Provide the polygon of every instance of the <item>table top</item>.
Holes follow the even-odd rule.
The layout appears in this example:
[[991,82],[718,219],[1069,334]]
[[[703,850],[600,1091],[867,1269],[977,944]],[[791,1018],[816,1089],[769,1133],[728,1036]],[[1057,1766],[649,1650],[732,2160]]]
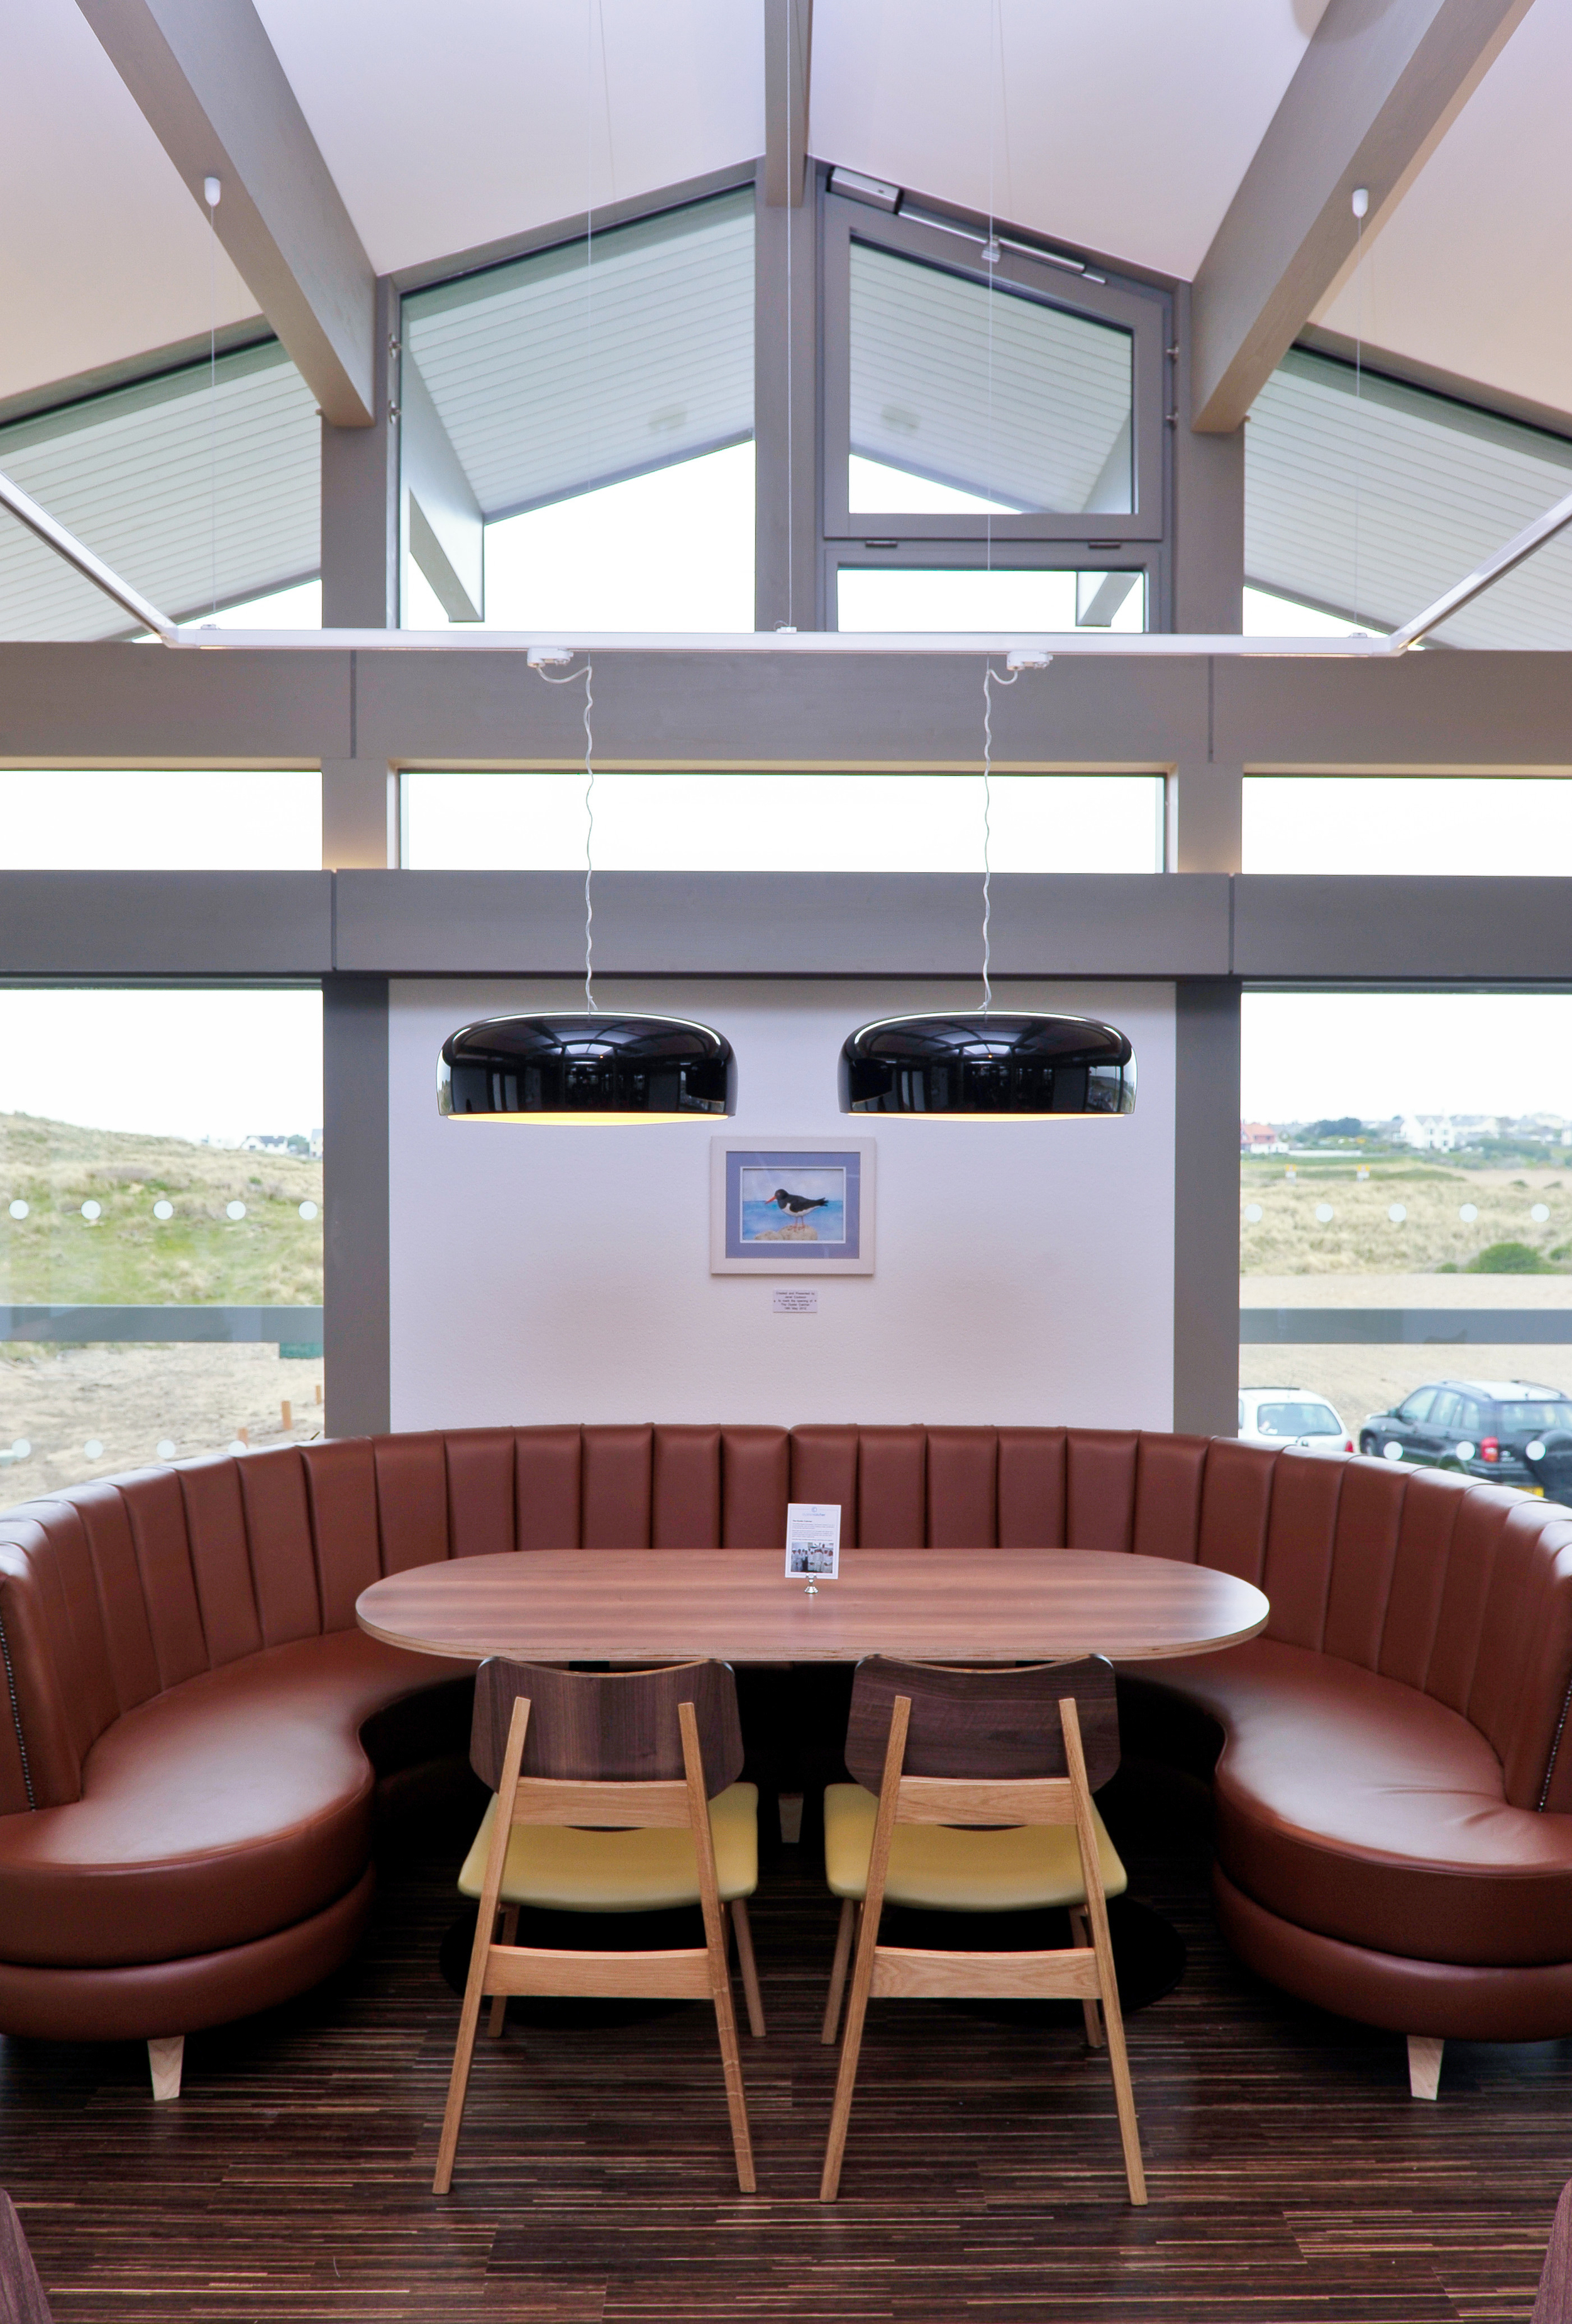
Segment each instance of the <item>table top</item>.
[[1262,1630],[1269,1613],[1267,1597],[1239,1578],[1188,1563],[1086,1550],[843,1550],[838,1580],[819,1580],[816,1595],[783,1574],[784,1551],[661,1549],[511,1553],[437,1563],[386,1577],[362,1592],[356,1609],[361,1628],[393,1646],[469,1661],[495,1654],[518,1662],[641,1664],[715,1657],[735,1663],[854,1661],[874,1652],[917,1660],[1008,1663],[1097,1653],[1121,1662],[1194,1654],[1237,1644]]

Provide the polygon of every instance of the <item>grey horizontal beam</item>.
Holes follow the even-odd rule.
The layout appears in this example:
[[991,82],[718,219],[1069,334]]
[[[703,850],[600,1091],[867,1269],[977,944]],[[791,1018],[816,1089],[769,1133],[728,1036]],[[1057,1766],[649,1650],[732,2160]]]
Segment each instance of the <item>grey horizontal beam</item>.
[[1192,376],[1195,428],[1225,433],[1240,426],[1273,368],[1332,286],[1355,246],[1355,188],[1368,191],[1368,235],[1391,209],[1528,8],[1526,0],[1331,0],[1194,279]]
[[353,758],[353,658],[302,651],[275,657],[171,652],[153,644],[102,643],[0,643],[0,763],[219,768],[227,763],[279,766]]
[[84,14],[193,197],[202,204],[204,178],[217,175],[222,189],[213,222],[219,239],[331,424],[367,428],[375,417],[375,275],[252,0],[78,0]]
[[332,874],[322,872],[0,872],[0,976],[312,978],[332,969]]
[[1420,651],[1386,660],[1326,663],[1287,658],[1261,662],[1218,658],[1213,665],[1213,753],[1217,762],[1262,770],[1296,768],[1318,771],[1530,767],[1564,770],[1572,766],[1572,656],[1558,652],[1493,652]]
[[1247,980],[1306,979],[1350,982],[1397,980],[1447,982],[1550,981],[1572,976],[1572,914],[1566,879],[1402,876],[1245,875],[1234,881],[1234,973]]
[[[601,975],[965,975],[981,971],[980,881],[976,874],[822,874],[606,872],[595,879],[595,967]],[[337,880],[337,964],[341,972],[381,974],[578,974],[584,960],[584,880],[579,872],[347,872]],[[1161,978],[1228,974],[1228,881],[1222,876],[1156,876],[995,875],[992,884],[993,970],[995,976],[1089,975]]]
[[[330,975],[578,975],[583,963],[583,877],[576,872],[347,870],[332,872],[0,872],[0,978],[313,978]],[[1080,976],[1335,983],[1537,983],[1572,981],[1572,917],[1566,879],[1179,874],[996,874],[992,883],[993,971],[1001,977]],[[980,882],[976,874],[606,872],[595,879],[596,970],[612,975],[962,975],[981,970]]]
[[103,1342],[277,1343],[322,1349],[323,1308],[200,1305],[0,1305],[0,1341],[84,1344]]
[[[582,693],[544,684],[516,652],[167,651],[149,645],[0,642],[0,761],[25,764],[267,765],[365,759],[402,766],[476,767],[582,761]],[[1572,653],[1433,652],[1378,660],[1177,657],[1158,661],[1063,659],[994,697],[995,763],[1111,770],[1206,765],[1306,769],[1572,768]],[[978,766],[982,749],[981,657],[847,657],[808,668],[769,656],[605,654],[596,665],[596,744],[601,765],[874,767]]]
[[1555,1345],[1572,1344],[1572,1310],[1454,1308],[1372,1309],[1311,1307],[1308,1308],[1241,1308],[1239,1336],[1241,1345]]
[[[624,651],[595,660],[594,738],[598,764],[981,767],[984,656],[838,655],[805,667],[785,655]],[[357,656],[357,754],[419,767],[583,761],[583,690],[543,682],[519,653],[404,651]],[[1141,661],[1062,659],[993,697],[994,749],[996,764],[1162,766],[1207,752],[1207,663],[1203,658]]]

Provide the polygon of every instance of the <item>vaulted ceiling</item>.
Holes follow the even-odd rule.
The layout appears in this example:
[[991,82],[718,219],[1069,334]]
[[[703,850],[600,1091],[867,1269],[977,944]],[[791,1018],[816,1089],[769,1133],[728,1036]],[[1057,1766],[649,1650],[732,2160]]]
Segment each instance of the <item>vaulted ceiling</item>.
[[[809,145],[815,154],[966,207],[998,214],[1068,244],[1180,278],[1195,272],[1321,17],[1323,0],[815,0]],[[732,0],[256,0],[259,12],[373,263],[385,272],[476,247],[559,217],[748,161],[763,148],[763,10]],[[0,400],[179,342],[252,314],[255,307],[73,0],[10,0],[0,14]],[[1572,308],[1564,281],[1572,235],[1572,176],[1563,163],[1565,95],[1572,84],[1572,0],[1537,0],[1381,230],[1367,239],[1362,281],[1345,280],[1318,318],[1333,330],[1510,397],[1572,414]]]

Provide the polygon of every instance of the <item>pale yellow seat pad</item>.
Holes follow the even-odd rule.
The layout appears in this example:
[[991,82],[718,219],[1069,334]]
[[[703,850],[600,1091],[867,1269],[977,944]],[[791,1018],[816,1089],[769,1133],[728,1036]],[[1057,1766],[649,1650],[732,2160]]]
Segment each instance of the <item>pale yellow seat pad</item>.
[[[617,1831],[518,1824],[510,1838],[501,1893],[503,1902],[547,1909],[613,1913],[646,1911],[694,1904],[698,1900],[697,1858],[692,1832],[685,1828],[648,1828]],[[721,1793],[709,1804],[720,1898],[727,1902],[753,1895],[757,1884],[757,1786],[739,1782]],[[461,1894],[476,1898],[481,1894],[496,1805],[493,1796],[458,1879]]]
[[[1085,1901],[1076,1833],[1071,1826],[1035,1826],[978,1830],[921,1824],[897,1824],[892,1838],[885,1895],[889,1904],[937,1910],[985,1912],[1066,1906]],[[825,1795],[825,1850],[828,1884],[835,1895],[860,1899],[864,1896],[878,1804],[875,1796],[858,1784],[828,1786]],[[1124,1893],[1128,1877],[1094,1803],[1093,1815],[1105,1895]]]

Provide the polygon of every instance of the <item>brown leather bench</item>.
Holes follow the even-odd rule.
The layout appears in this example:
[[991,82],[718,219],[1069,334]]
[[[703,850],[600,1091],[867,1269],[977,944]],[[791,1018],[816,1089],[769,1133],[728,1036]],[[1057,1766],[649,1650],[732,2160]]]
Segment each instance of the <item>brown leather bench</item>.
[[788,1499],[840,1502],[846,1545],[1077,1546],[1199,1560],[1260,1583],[1273,1601],[1266,1635],[1231,1652],[1127,1677],[1133,1717],[1159,1720],[1159,1749],[1216,1751],[1217,1906],[1230,1942],[1262,1974],[1311,2002],[1410,2036],[1421,2083],[1447,2036],[1528,2040],[1572,2032],[1572,1768],[1561,1740],[1572,1677],[1572,1515],[1522,1495],[1433,1472],[1137,1432],[823,1427],[544,1427],[351,1440],[141,1472],[28,1504],[0,1518],[0,1632],[10,1703],[0,1707],[0,2030],[51,2039],[148,2039],[167,2089],[177,2085],[180,2038],[302,1991],[349,1955],[369,1910],[375,1795],[463,1745],[466,1683],[443,1665],[384,1647],[353,1628],[356,1595],[378,1575],[438,1558],[552,1546],[777,1545]]

